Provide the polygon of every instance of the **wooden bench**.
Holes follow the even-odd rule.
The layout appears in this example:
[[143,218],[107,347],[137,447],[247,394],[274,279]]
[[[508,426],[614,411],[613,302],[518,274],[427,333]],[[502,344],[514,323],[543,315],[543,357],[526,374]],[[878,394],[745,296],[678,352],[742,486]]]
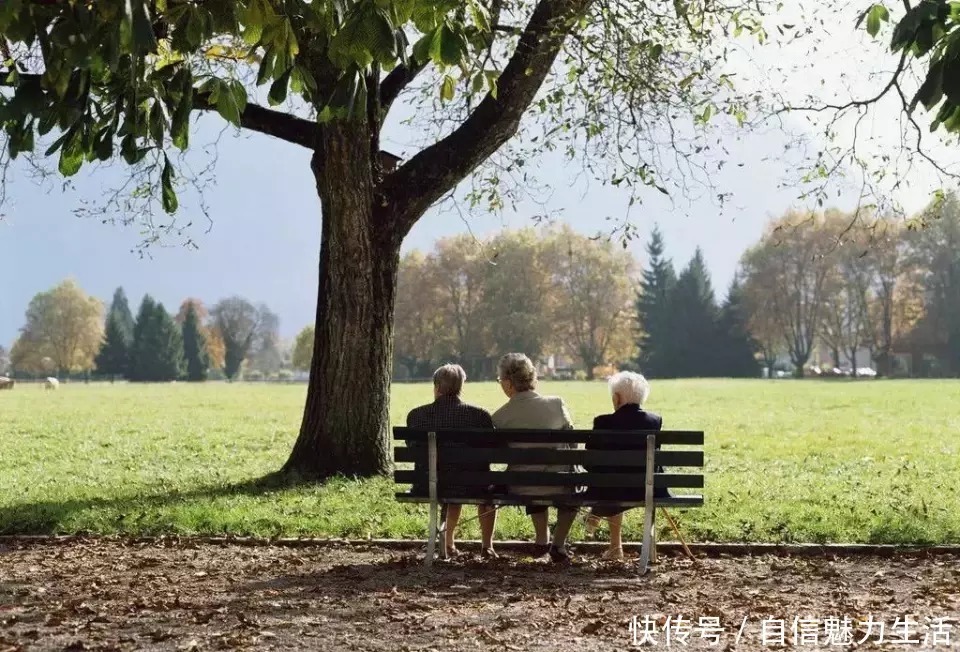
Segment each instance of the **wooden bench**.
[[[483,430],[455,429],[430,431],[398,427],[394,429],[394,444],[394,462],[413,464],[413,469],[396,469],[394,475],[396,484],[412,486],[407,490],[395,494],[400,502],[430,503],[430,517],[426,564],[429,568],[433,560],[438,532],[438,507],[445,503],[511,505],[522,506],[535,505],[587,507],[617,504],[645,508],[643,544],[640,563],[645,572],[655,552],[655,507],[691,508],[703,505],[703,495],[678,495],[675,490],[669,498],[653,498],[654,488],[683,489],[703,489],[703,432],[677,431],[507,430]],[[579,465],[583,467],[616,466],[616,472],[597,471],[585,473],[507,471],[494,469],[474,472],[451,470],[450,465],[465,464]],[[502,487],[525,485],[568,489],[566,495],[536,496],[489,492],[490,485]],[[516,448],[513,444],[575,444],[578,448]],[[590,498],[590,491],[570,493],[570,487],[603,488],[604,499]],[[587,443],[600,444],[604,450],[585,450]],[[637,449],[637,443],[646,438],[646,452]],[[681,450],[666,449],[676,446]]]

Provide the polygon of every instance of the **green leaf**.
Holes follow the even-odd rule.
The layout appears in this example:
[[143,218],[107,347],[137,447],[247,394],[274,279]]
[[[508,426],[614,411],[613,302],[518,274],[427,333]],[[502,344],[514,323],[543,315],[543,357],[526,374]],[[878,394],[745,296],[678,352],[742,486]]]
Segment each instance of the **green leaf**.
[[240,127],[240,117],[243,111],[246,107],[247,99],[246,91],[242,84],[236,80],[230,80],[229,82],[221,81],[217,82],[218,89],[216,101],[216,106],[218,111],[223,118],[236,126]]
[[66,177],[76,174],[82,166],[84,158],[85,152],[82,144],[83,130],[79,128],[71,131],[70,137],[61,150],[58,168],[61,174]]
[[79,127],[78,124],[75,124],[52,143],[45,152],[43,156],[50,156],[61,148],[67,140],[72,138],[74,134]]
[[414,61],[419,64],[423,64],[429,61],[431,57],[431,51],[434,38],[437,38],[437,30],[423,35],[413,46],[412,53]]
[[444,75],[441,88],[441,98],[445,101],[450,101],[454,99],[455,91],[455,79],[449,75]]
[[867,30],[871,37],[875,37],[878,33],[881,26],[881,22],[889,22],[889,11],[881,4],[875,4],[868,10],[867,17]]
[[108,128],[100,131],[98,137],[95,143],[95,154],[97,159],[101,161],[108,161],[113,155],[113,134]]
[[484,72],[489,88],[490,86],[490,94],[493,99],[497,99],[498,91],[498,85],[499,71],[495,70],[487,70]]
[[948,81],[950,87],[947,93],[948,98],[955,102],[960,101],[960,78],[955,77],[959,71],[954,64],[951,76],[945,79],[945,59],[940,59],[930,65],[927,76],[915,95],[910,105],[910,112],[914,110],[918,103],[922,103],[925,109],[929,111],[940,102],[946,90],[944,82]]
[[470,11],[473,21],[480,30],[484,32],[490,32],[491,28],[488,11],[476,0],[469,0],[469,5]]
[[162,197],[162,202],[164,210],[169,214],[174,213],[178,207],[178,200],[173,187],[173,168],[168,157],[164,154],[164,167],[161,175]]
[[191,70],[183,66],[174,79],[174,85],[180,89],[181,96],[171,118],[171,136],[174,146],[182,151],[188,148],[189,142],[189,120],[193,105],[193,82]]
[[480,93],[484,87],[484,76],[482,72],[478,72],[473,76],[472,83],[472,92],[476,94]]
[[159,100],[154,100],[153,104],[150,110],[148,119],[150,136],[158,145],[162,145],[164,136],[165,126],[165,120],[160,102]]
[[144,0],[126,0],[126,18],[130,21],[133,41],[132,44],[136,53],[156,52],[157,43],[150,20],[148,17]]
[[460,64],[467,50],[467,44],[462,32],[452,30],[447,24],[444,24],[441,30],[440,49],[440,59],[444,64],[453,66]]
[[271,84],[268,95],[268,101],[271,106],[279,105],[285,101],[291,76],[294,69],[292,67],[287,69],[284,73]]

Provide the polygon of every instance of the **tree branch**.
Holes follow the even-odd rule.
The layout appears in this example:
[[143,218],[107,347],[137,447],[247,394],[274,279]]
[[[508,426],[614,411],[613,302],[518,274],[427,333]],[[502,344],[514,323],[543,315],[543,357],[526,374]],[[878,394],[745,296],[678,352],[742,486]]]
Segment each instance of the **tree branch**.
[[386,114],[389,111],[392,104],[407,85],[409,85],[420,72],[425,69],[426,64],[420,64],[414,63],[410,58],[410,65],[398,65],[380,82],[380,106],[382,114]]
[[576,18],[584,13],[594,0],[539,0],[519,40],[516,50],[498,80],[496,97],[488,93],[468,118],[448,136],[419,152],[384,181],[381,190],[384,207],[398,223],[398,236],[403,237],[426,210],[454,187],[517,132],[521,118],[543,84]]
[[[272,136],[291,143],[300,145],[311,150],[315,149],[318,141],[319,127],[315,122],[289,114],[249,103],[240,117],[240,123],[242,128]],[[216,105],[209,102],[209,95],[195,90],[193,101],[194,109],[204,111],[216,111]],[[41,75],[36,74],[18,73],[21,81],[30,80],[37,81],[41,80]],[[0,86],[15,86],[5,80],[11,71],[0,69]]]
[[[319,133],[319,127],[315,122],[286,113],[266,108],[259,105],[248,103],[240,118],[240,123],[242,128],[272,136],[291,143],[299,145],[311,150],[315,149],[318,141]],[[195,110],[216,111],[216,105],[209,103],[209,95],[194,91],[194,106]]]

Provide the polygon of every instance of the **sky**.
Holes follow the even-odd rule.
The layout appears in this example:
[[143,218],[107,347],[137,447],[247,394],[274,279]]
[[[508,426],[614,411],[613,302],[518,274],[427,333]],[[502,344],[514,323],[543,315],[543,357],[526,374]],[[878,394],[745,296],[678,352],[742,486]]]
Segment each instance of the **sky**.
[[[10,347],[24,321],[24,312],[32,296],[72,276],[84,290],[108,303],[117,285],[124,287],[134,312],[145,292],[174,312],[185,297],[198,297],[209,305],[234,293],[268,305],[280,318],[282,337],[291,337],[314,319],[321,216],[306,150],[259,134],[227,132],[219,138],[214,183],[203,195],[213,222],[188,206],[177,221],[194,223],[188,230],[197,248],[182,247],[177,237],[141,256],[136,250],[143,237],[138,227],[103,223],[95,218],[74,216],[73,211],[82,201],[100,198],[123,180],[123,165],[102,169],[85,168],[66,192],[58,178],[39,185],[25,176],[23,166],[15,166],[0,227],[0,345]],[[730,164],[712,178],[716,186],[733,197],[722,213],[710,196],[665,198],[655,191],[629,210],[640,237],[629,245],[643,264],[643,246],[655,223],[664,231],[668,255],[680,269],[699,246],[703,250],[719,299],[732,279],[743,251],[758,240],[767,221],[801,205],[796,187],[781,188],[782,182],[796,173],[785,151],[787,141],[781,129],[765,129],[723,137]],[[811,49],[810,43],[742,45],[731,66],[758,89],[785,89],[797,98],[814,91],[838,98],[876,89],[880,73],[891,66],[889,57],[876,56],[884,47],[855,32],[852,21],[829,27],[849,36]],[[629,197],[625,191],[585,181],[578,166],[556,156],[539,161],[539,179],[549,182],[553,190],[544,207],[527,201],[499,215],[473,215],[466,219],[448,207],[432,208],[409,234],[403,249],[429,249],[437,238],[467,232],[483,237],[506,227],[530,226],[532,216],[546,212],[591,235],[626,215]],[[917,210],[926,202],[937,179],[917,169],[902,174],[909,182],[892,193],[908,211]],[[867,145],[880,152],[896,146],[900,128],[889,126],[896,107],[887,106],[888,118],[868,121]],[[417,135],[394,120],[385,133],[383,147],[407,159]],[[214,142],[223,127],[217,115],[198,120],[191,143]],[[836,199],[836,205],[849,209],[857,204],[857,194],[846,187]],[[788,129],[804,131],[808,126],[798,118],[787,118]],[[798,20],[790,6],[776,19],[781,22]]]

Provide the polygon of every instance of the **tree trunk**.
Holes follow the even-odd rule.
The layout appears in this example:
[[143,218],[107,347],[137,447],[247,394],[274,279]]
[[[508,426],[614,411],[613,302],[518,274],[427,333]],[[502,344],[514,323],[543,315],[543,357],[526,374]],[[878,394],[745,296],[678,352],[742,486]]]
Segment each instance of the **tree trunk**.
[[322,479],[335,474],[368,476],[389,473],[392,460],[389,435],[389,413],[393,350],[393,316],[401,237],[388,218],[378,212],[374,198],[369,146],[361,124],[342,123],[323,129],[323,155],[315,153],[312,164],[323,209],[318,293],[314,347],[306,402],[300,434],[284,470]]

